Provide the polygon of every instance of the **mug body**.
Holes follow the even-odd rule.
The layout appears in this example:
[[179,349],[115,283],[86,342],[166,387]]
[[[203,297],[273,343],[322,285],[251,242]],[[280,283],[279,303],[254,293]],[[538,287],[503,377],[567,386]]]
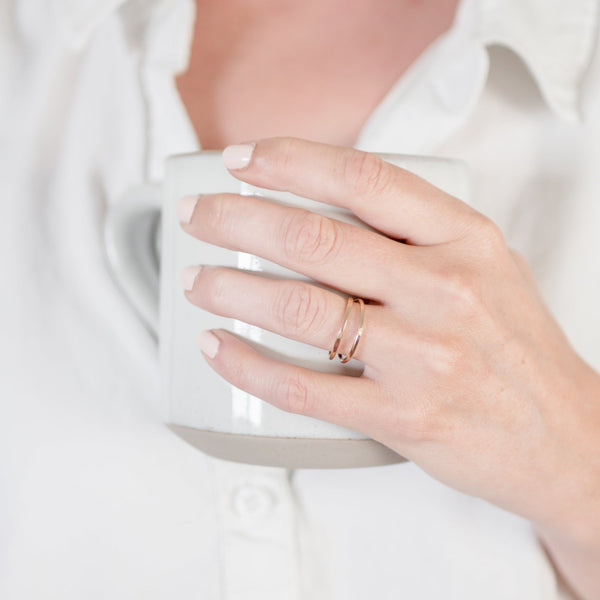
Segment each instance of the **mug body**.
[[[197,334],[202,330],[224,328],[236,334],[265,354],[306,368],[360,377],[363,365],[355,359],[346,364],[329,360],[327,351],[294,341],[240,321],[215,315],[192,305],[185,297],[180,284],[180,272],[188,265],[218,265],[255,272],[256,276],[308,280],[303,276],[257,256],[222,248],[200,241],[185,233],[178,222],[176,206],[182,196],[225,192],[263,197],[277,203],[307,209],[335,219],[365,227],[350,211],[286,193],[258,188],[235,179],[223,165],[220,152],[205,151],[193,154],[173,156],[168,159],[163,191],[160,284],[160,310],[159,337],[162,378],[162,395],[166,419],[173,431],[198,448],[220,458],[249,463],[293,468],[356,467],[387,464],[403,461],[401,457],[389,449],[357,432],[305,416],[285,412],[231,385],[215,373],[204,360],[196,342]],[[412,171],[453,195],[468,202],[468,172],[464,163],[440,158],[393,155],[381,155],[385,160]],[[332,315],[332,319],[341,319],[342,315]]]

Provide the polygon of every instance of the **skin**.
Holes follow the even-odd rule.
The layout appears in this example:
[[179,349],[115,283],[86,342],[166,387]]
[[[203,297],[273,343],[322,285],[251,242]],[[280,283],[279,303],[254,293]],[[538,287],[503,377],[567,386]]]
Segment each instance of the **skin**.
[[[272,260],[339,291],[368,299],[365,331],[355,356],[366,365],[360,378],[318,373],[268,359],[226,331],[215,331],[205,360],[230,383],[285,410],[333,422],[362,432],[394,449],[449,486],[492,502],[531,521],[558,571],[579,598],[589,600],[600,597],[600,452],[600,378],[574,351],[545,306],[525,261],[508,248],[499,229],[481,214],[411,174],[353,149],[288,138],[258,140],[247,168],[231,171],[236,177],[257,186],[288,191],[351,210],[376,231],[366,231],[296,209],[278,206],[261,199],[222,194],[200,198],[183,230],[198,239]],[[199,307],[329,350],[345,307],[345,297],[309,284],[271,281],[233,270],[208,266],[199,272],[186,298]],[[217,146],[241,139],[293,133],[310,130],[313,138],[347,145],[394,76],[393,70],[382,69],[365,94],[332,127],[318,110],[307,113],[305,106],[291,104],[286,123],[269,119],[288,88],[266,92],[261,106],[263,88],[234,94],[240,72],[225,61],[197,102],[218,100],[224,108],[213,123],[192,119],[194,95],[184,97],[197,133]],[[241,35],[255,42],[237,56],[252,65],[270,45],[266,28],[261,36]],[[315,56],[297,68],[297,77],[307,82],[305,92],[324,84],[313,77]],[[413,42],[402,49],[407,66],[423,48]],[[333,98],[348,98],[346,90],[340,93],[333,75],[327,83]],[[275,83],[282,72],[275,60],[265,78]],[[263,15],[272,14],[272,2],[262,0]],[[344,336],[340,350],[346,352],[353,336]],[[356,332],[356,309],[347,331]],[[222,6],[240,8],[240,3],[229,0]],[[320,10],[317,3],[308,2],[306,10]],[[190,71],[204,59],[192,57]],[[303,3],[290,3],[285,10],[293,11]],[[215,41],[215,61],[223,54]],[[199,51],[210,52],[210,39]],[[274,37],[285,37],[279,27]],[[240,22],[234,34],[240,38]]]
[[352,145],[365,121],[391,87],[422,51],[451,24],[457,0],[302,0],[197,0],[197,13],[189,69],[175,80],[203,149],[221,149],[238,141],[285,135],[344,145]]
[[[484,216],[412,174],[359,151],[288,138],[258,141],[248,167],[232,172],[237,178],[257,186],[287,191],[348,209],[380,233],[368,231],[302,210],[275,205],[261,199],[227,194],[203,196],[197,201],[189,223],[181,223],[187,233],[209,243],[262,256],[342,292],[368,298],[365,332],[355,355],[366,365],[360,378],[319,373],[269,359],[226,331],[212,332],[219,344],[205,356],[211,366],[230,383],[283,409],[356,429],[396,450],[435,477],[458,490],[478,496],[532,521],[559,569],[581,599],[591,600],[600,594],[597,567],[600,562],[600,462],[598,446],[600,431],[600,377],[576,354],[543,303],[532,276],[522,258],[507,248],[500,230]],[[329,350],[340,323],[330,316],[343,314],[346,299],[333,292],[300,282],[266,280],[231,268],[205,267],[197,275],[187,298],[197,306]],[[347,336],[341,345],[344,353],[351,341]]]

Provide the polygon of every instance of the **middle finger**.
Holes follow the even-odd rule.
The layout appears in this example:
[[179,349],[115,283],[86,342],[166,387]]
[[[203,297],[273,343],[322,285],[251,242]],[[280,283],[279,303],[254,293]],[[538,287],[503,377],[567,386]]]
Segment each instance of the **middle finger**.
[[232,194],[216,194],[184,198],[180,206],[181,225],[186,232],[203,241],[234,250],[257,255],[344,292],[384,303],[397,292],[390,285],[390,264],[402,272],[404,278],[412,271],[409,256],[411,248],[375,232],[302,209],[283,206],[255,197],[245,197]]

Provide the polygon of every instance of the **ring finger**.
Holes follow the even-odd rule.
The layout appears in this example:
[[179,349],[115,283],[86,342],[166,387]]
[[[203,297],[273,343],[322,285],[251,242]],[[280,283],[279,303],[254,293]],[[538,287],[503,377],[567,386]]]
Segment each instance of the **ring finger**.
[[[186,289],[186,297],[194,304],[215,314],[240,320],[295,340],[328,350],[332,348],[338,334],[347,308],[347,298],[312,284],[301,281],[271,279],[225,267],[195,266],[184,269],[181,281]],[[365,308],[365,326],[354,356],[368,365],[375,364],[375,357],[386,353],[381,341],[386,339],[385,331],[389,329],[389,315],[384,324],[382,313],[387,310],[382,306],[370,305]],[[360,312],[359,303],[350,306],[348,321],[337,352],[347,354],[354,341],[360,327]]]

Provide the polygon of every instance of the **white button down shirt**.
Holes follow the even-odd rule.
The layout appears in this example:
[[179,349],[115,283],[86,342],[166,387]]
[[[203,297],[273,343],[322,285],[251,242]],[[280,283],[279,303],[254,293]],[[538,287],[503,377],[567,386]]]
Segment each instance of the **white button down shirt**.
[[[338,600],[386,599],[453,600],[554,600],[560,596],[554,572],[527,521],[441,485],[411,464],[356,470],[287,470],[234,464],[207,457],[172,435],[157,419],[158,361],[154,341],[111,279],[102,244],[103,217],[108,207],[122,201],[131,187],[161,181],[165,156],[200,149],[172,76],[186,68],[194,15],[192,0],[18,0],[0,6],[0,158],[1,178],[0,261],[4,287],[0,300],[0,597],[10,599],[69,599]],[[493,218],[531,263],[546,301],[580,354],[600,370],[600,117],[600,54],[596,48],[598,0],[462,0],[453,28],[431,45],[389,93],[366,124],[356,145],[371,151],[442,154],[467,160],[473,173],[475,207]]]

